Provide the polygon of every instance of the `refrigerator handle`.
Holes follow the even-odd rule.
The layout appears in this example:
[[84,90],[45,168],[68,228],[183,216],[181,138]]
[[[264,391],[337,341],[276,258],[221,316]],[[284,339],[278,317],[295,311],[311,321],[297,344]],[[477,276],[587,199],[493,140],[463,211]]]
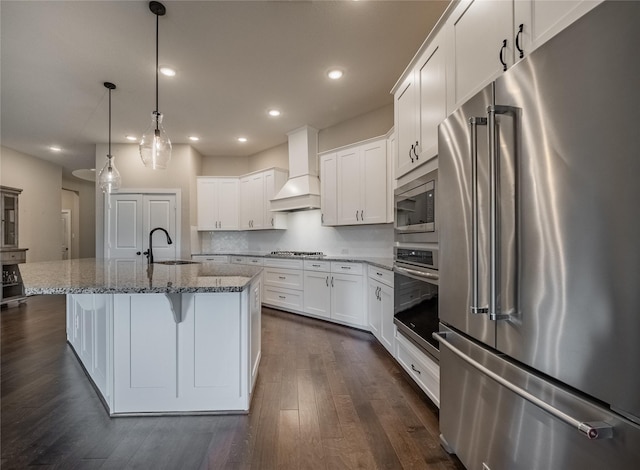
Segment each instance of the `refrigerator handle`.
[[472,117],[469,119],[470,131],[470,149],[471,157],[472,179],[471,183],[472,191],[472,209],[471,213],[472,247],[472,254],[471,258],[472,262],[471,270],[472,274],[472,296],[470,310],[471,314],[483,314],[488,313],[489,309],[478,305],[479,299],[479,283],[478,240],[479,236],[478,231],[478,185],[477,162],[477,125],[487,125],[487,119],[483,117]]
[[561,410],[551,405],[492,371],[470,357],[446,340],[447,332],[434,332],[432,337],[461,359],[502,386],[508,389],[522,398],[562,421],[575,428],[590,440],[599,439],[608,439],[613,438],[613,427],[609,424],[605,422],[587,422],[581,421],[565,413]]

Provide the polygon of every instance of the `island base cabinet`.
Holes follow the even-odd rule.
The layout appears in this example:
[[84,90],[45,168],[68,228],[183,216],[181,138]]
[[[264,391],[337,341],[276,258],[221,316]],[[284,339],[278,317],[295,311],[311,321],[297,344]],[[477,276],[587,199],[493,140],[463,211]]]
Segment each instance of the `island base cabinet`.
[[173,301],[163,294],[118,295],[115,304],[114,337],[119,339],[114,346],[115,413],[166,412],[191,412],[213,410],[248,410],[248,317],[242,318],[240,295],[232,293],[215,294],[183,294]]
[[257,375],[260,358],[260,337],[261,317],[260,302],[261,278],[259,277],[243,292],[178,294],[71,294],[67,296],[67,338],[99,392],[111,415],[231,412],[246,412],[249,408],[251,394]]

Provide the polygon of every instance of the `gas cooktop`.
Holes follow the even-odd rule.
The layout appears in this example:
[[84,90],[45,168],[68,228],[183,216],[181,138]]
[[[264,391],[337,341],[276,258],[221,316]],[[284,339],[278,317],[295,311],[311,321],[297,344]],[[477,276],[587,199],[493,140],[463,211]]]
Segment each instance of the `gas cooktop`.
[[313,257],[315,258],[324,256],[324,252],[290,251],[273,251],[269,254],[273,256],[292,257]]

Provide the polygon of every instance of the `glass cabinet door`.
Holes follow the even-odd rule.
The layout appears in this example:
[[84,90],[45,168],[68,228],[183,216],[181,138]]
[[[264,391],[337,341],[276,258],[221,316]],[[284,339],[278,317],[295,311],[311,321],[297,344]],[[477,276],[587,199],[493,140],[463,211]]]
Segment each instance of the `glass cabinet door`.
[[8,192],[2,191],[1,196],[1,203],[0,205],[2,210],[1,219],[1,247],[6,248],[18,247],[18,194],[13,192]]

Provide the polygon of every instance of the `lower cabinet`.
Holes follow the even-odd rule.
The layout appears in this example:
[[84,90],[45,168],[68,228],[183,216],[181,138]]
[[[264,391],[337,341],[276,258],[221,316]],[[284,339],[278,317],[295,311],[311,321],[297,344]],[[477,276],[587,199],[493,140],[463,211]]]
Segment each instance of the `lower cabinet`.
[[263,278],[264,284],[263,295],[263,302],[267,305],[285,310],[297,312],[302,312],[303,308],[303,260],[299,259],[271,258],[265,258],[264,263]]
[[439,364],[421,351],[402,335],[398,333],[396,335],[396,359],[418,385],[439,408],[440,393]]
[[368,298],[367,300],[369,329],[385,348],[393,355],[395,354],[395,326],[393,322],[394,308],[394,301],[393,272],[385,269],[368,266]]
[[259,278],[241,293],[149,294],[88,294],[67,296],[67,336],[89,376],[95,383],[112,415],[124,414],[229,411],[248,411],[252,390],[257,376],[261,353],[261,279]]
[[364,288],[363,267],[361,263],[348,263],[310,260],[305,260],[304,285],[304,313],[332,320],[341,323],[362,328],[367,328],[366,315],[366,296]]

